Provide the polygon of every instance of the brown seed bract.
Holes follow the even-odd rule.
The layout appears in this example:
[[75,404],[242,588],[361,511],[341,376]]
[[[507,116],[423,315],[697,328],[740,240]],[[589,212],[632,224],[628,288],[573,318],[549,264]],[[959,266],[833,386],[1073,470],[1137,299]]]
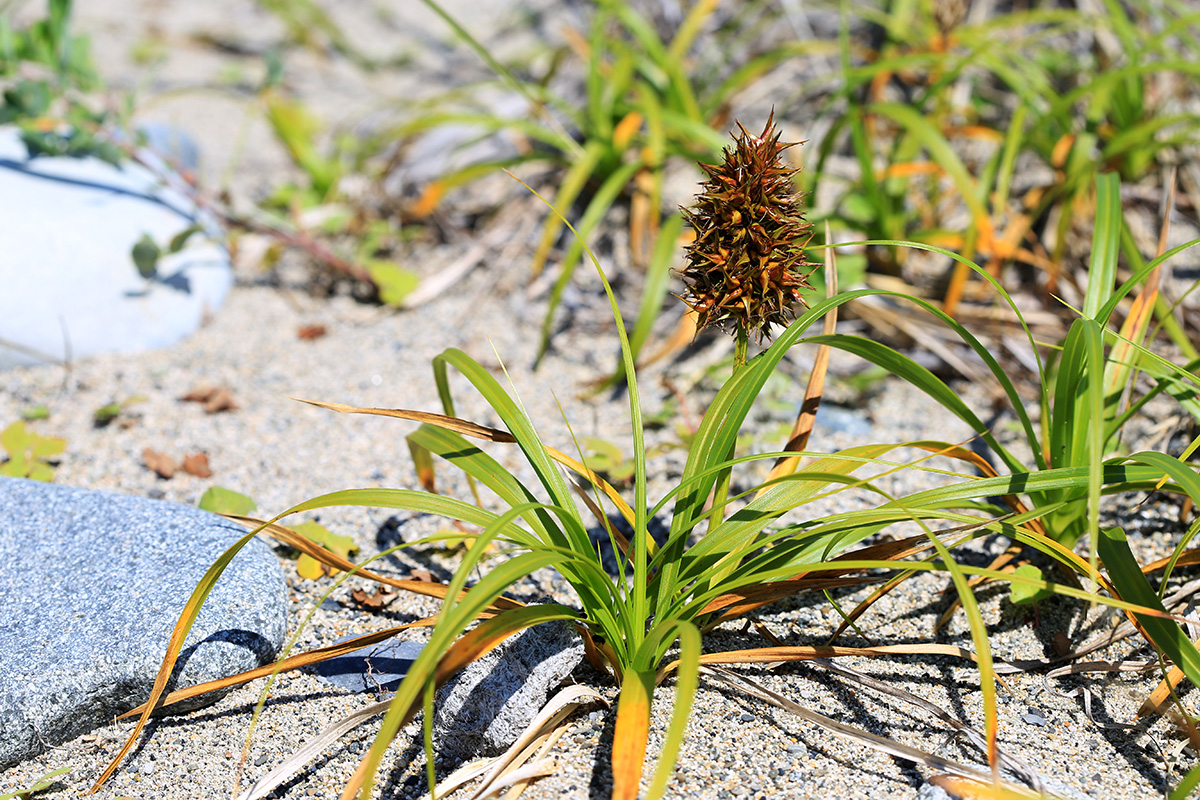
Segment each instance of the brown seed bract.
[[770,336],[772,325],[787,325],[795,316],[792,305],[804,302],[800,291],[811,288],[806,279],[815,266],[805,260],[803,248],[811,237],[811,227],[804,218],[791,178],[797,171],[784,164],[781,154],[796,143],[781,144],[771,114],[761,135],[754,137],[740,124],[733,147],[726,148],[721,165],[700,165],[709,176],[693,207],[682,211],[697,234],[687,249],[687,265],[679,273],[687,288],[682,298],[698,315],[698,329],[714,325],[732,331],[754,332],[757,341]]

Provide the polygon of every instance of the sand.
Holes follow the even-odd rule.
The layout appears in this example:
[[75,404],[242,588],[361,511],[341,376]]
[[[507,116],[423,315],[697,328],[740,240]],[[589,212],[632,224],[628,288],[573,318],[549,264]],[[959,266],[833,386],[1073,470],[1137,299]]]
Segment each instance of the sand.
[[[170,350],[101,357],[69,365],[20,369],[0,374],[0,421],[14,420],[23,408],[44,403],[51,415],[37,430],[69,440],[55,481],[194,504],[208,485],[221,485],[253,496],[265,517],[318,494],[348,488],[417,486],[404,438],[412,423],[338,414],[297,403],[293,398],[441,411],[429,361],[447,348],[460,348],[514,388],[546,441],[571,453],[571,434],[603,438],[630,452],[627,396],[589,393],[588,386],[615,366],[616,328],[595,277],[581,270],[548,358],[532,370],[549,286],[527,272],[539,209],[507,184],[488,183],[517,209],[479,265],[446,292],[413,311],[394,312],[343,297],[310,297],[307,271],[293,254],[273,279],[244,263],[227,304],[194,336]],[[1005,676],[999,705],[1001,747],[1026,761],[1056,795],[1112,799],[1157,797],[1196,761],[1169,720],[1136,720],[1136,708],[1155,682],[1151,676],[1103,675],[1056,679],[1030,674]],[[669,796],[695,798],[936,797],[926,780],[933,771],[875,751],[706,680],[702,682]],[[245,762],[240,758],[262,682],[236,690],[208,709],[156,721],[98,798],[182,799],[233,796],[330,723],[376,699],[335,689],[302,672],[281,676],[253,733]],[[157,92],[203,83],[231,63],[249,73],[260,61],[219,56],[188,38],[197,31],[213,31],[255,46],[280,35],[275,22],[243,3],[141,3],[113,0],[80,8],[79,23],[93,34],[103,68],[120,86],[136,82],[129,49],[157,25],[170,47],[151,84]],[[912,707],[809,665],[743,668],[741,672],[818,713],[951,759],[981,765],[981,758],[943,723]],[[232,175],[235,197],[255,197],[292,172],[278,148],[252,114],[240,140],[227,135],[252,102],[237,86],[227,91],[166,94],[138,114],[183,124],[204,146],[208,176]],[[852,403],[850,432],[820,425],[809,447],[825,453],[872,441],[965,440],[971,431],[896,380],[881,382],[863,395],[834,379],[829,400]],[[1005,659],[1046,658],[1060,633],[1076,646],[1112,628],[1116,616],[1063,600],[1045,601],[1035,616],[1011,604],[1003,587],[987,587],[978,594],[994,654]],[[329,582],[305,581],[287,559],[293,632],[305,649],[437,612],[436,602],[401,595],[380,615],[355,608],[347,582],[322,604]],[[971,664],[942,655],[847,659],[844,664],[916,694],[970,725],[984,725],[978,676]],[[972,644],[961,613],[935,634],[934,623],[949,601],[947,577],[930,574],[911,580],[865,615],[859,629],[874,643]],[[607,797],[614,714],[598,707],[579,713],[554,752],[556,772],[531,786],[527,797]],[[129,721],[111,724],[0,774],[0,792],[16,791],[52,769],[71,768],[44,797],[74,797],[90,785],[133,727]],[[682,386],[684,424],[694,424],[715,392],[730,343],[706,337],[679,359],[647,370],[641,381],[647,415],[669,406]],[[294,81],[317,113],[355,119],[405,90],[362,79],[335,59],[294,51]],[[780,369],[746,429],[747,445],[770,451],[782,445],[814,353],[798,347]],[[314,517],[357,542],[363,558],[392,543],[434,533],[444,524],[431,518],[387,510],[333,509]],[[278,791],[279,798],[335,797],[372,739],[377,722],[359,727]],[[788,644],[822,644],[840,618],[823,596],[808,594],[770,606],[755,616]],[[414,798],[425,792],[420,738],[412,726],[395,742],[378,796]],[[384,29],[376,56],[406,48],[415,56],[412,89],[440,50],[419,50],[437,23],[424,12]],[[652,503],[677,480],[686,454],[673,421],[649,434]],[[207,452],[214,476],[161,479],[141,463],[145,447],[175,455]],[[416,547],[385,562],[399,576],[420,568],[446,580],[458,562],[456,553]],[[406,262],[428,277],[456,261],[474,242],[467,234],[444,245],[415,244]],[[212,415],[178,398],[204,384],[229,388],[240,408]],[[708,652],[762,646],[766,640],[740,623],[727,625],[704,640]],[[524,601],[547,595],[571,603],[569,588],[551,572],[540,572],[512,589]],[[487,425],[498,420],[464,380],[453,381],[459,415]],[[673,687],[669,681],[656,696],[651,735],[651,768],[671,711]],[[1134,538],[1135,550],[1147,556],[1169,551],[1181,531],[1167,529]],[[92,423],[97,407],[136,398],[119,420],[102,429]],[[892,491],[915,491],[941,478],[908,470],[891,482]],[[973,545],[963,558],[983,565],[1006,544],[990,537]],[[1108,660],[1149,656],[1134,638],[1095,655]],[[532,476],[510,446],[488,448],[523,480]],[[840,494],[802,513],[812,517],[865,499]],[[611,679],[584,669],[575,677],[615,699]],[[466,497],[464,483],[442,466],[438,488]],[[632,315],[639,279],[626,273],[621,298]],[[364,13],[341,11],[338,19],[355,31],[372,24]],[[988,402],[987,386],[958,387],[981,410]],[[850,609],[868,589],[836,592],[841,608]],[[654,338],[668,337],[679,310],[662,316]],[[834,373],[847,376],[860,365],[835,355]],[[304,341],[298,330],[322,324],[325,336]],[[867,644],[854,632],[842,644]]]

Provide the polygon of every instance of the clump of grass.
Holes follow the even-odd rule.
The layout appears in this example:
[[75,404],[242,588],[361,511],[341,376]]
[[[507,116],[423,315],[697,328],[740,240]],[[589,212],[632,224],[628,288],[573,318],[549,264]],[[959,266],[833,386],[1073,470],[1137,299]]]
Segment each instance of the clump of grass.
[[[1105,327],[1115,307],[1163,258],[1114,291],[1108,266],[1114,227],[1106,215],[1098,222],[1095,289],[1061,355],[1051,439],[1081,448],[1065,461],[1040,452],[1035,468],[1025,468],[946,385],[909,358],[875,341],[841,334],[807,335],[810,324],[870,290],[834,293],[797,316],[762,353],[740,365],[721,388],[696,432],[682,476],[666,495],[650,505],[643,416],[633,355],[611,288],[604,280],[621,342],[634,444],[631,503],[582,460],[546,445],[519,403],[484,366],[459,350],[447,350],[432,363],[445,414],[315,403],[337,411],[388,416],[422,423],[407,439],[424,471],[440,458],[492,493],[500,504],[496,512],[459,499],[404,489],[347,490],[313,498],[256,527],[215,562],[190,599],[172,636],[154,690],[129,741],[96,785],[111,776],[164,696],[167,679],[203,600],[229,561],[258,532],[270,533],[328,565],[386,584],[443,598],[438,616],[415,624],[432,625],[431,637],[392,699],[371,711],[385,714],[374,743],[347,785],[342,797],[369,796],[387,748],[405,723],[424,707],[428,727],[434,689],[458,669],[518,630],[554,620],[573,620],[584,639],[589,658],[620,686],[612,753],[613,797],[628,800],[639,794],[649,736],[651,702],[660,682],[675,679],[675,704],[646,796],[661,797],[673,771],[701,674],[738,686],[868,746],[980,780],[999,782],[1000,763],[1013,764],[998,746],[994,661],[970,577],[1004,580],[1117,607],[1189,677],[1200,682],[1200,655],[1148,585],[1119,530],[1098,530],[1096,511],[1101,493],[1139,490],[1166,478],[1169,488],[1200,500],[1200,478],[1184,463],[1155,452],[1105,459],[1106,430],[1123,418],[1104,416],[1105,340],[1129,349],[1117,364],[1162,376],[1163,390],[1182,397],[1194,390],[1195,378],[1151,354],[1128,334]],[[866,357],[921,388],[945,409],[968,422],[1001,457],[1009,474],[998,474],[983,458],[956,444],[936,441],[867,444],[830,455],[790,452],[736,456],[737,434],[769,377],[793,345],[826,345]],[[987,727],[968,736],[987,758],[993,776],[825,718],[715,668],[714,664],[947,651],[977,661]],[[774,647],[725,653],[704,651],[703,634],[719,624],[799,591],[880,580],[866,569],[901,575],[935,569],[949,573],[967,616],[975,652],[929,645],[868,648]],[[473,542],[447,586],[388,580],[278,525],[286,515],[337,505],[364,505],[438,514],[474,527],[452,536]],[[1047,554],[1107,593],[1054,584],[1029,575],[961,565],[952,550],[991,531]],[[980,469],[984,477],[954,474],[948,485],[902,497],[888,497],[859,472],[907,468],[888,459],[900,447],[918,448]],[[535,569],[555,568],[576,592],[578,607],[555,604],[522,607],[502,594]],[[172,694],[166,702],[326,658],[400,632],[397,628],[287,659],[264,669]],[[449,370],[458,371],[484,398],[504,427],[486,427],[454,416]],[[877,505],[805,519],[806,505],[848,487],[879,493]],[[730,472],[743,464],[784,456],[788,467],[738,497],[727,498]],[[1013,383],[979,341],[939,308],[915,299],[980,353],[1023,414]],[[750,292],[728,307],[744,312],[731,323],[745,335],[758,320],[776,322],[782,307],[769,304],[770,314],[750,304],[776,300]],[[519,448],[537,482],[526,485],[471,439]],[[768,263],[795,263],[804,226],[794,224],[760,256]],[[621,560],[611,576],[587,531],[592,518],[600,523]],[[901,542],[866,543],[870,536],[902,522],[916,522],[925,533]],[[1062,543],[1079,526],[1092,532],[1098,559],[1081,559]],[[728,158],[763,178],[777,175],[774,160],[751,158],[734,147]],[[797,218],[791,195],[765,193],[766,218]],[[512,552],[475,580],[490,542],[506,543]],[[649,534],[649,520],[670,508],[671,528],[660,547]],[[633,531],[628,539],[607,522],[604,506],[616,509]],[[1060,531],[1049,527],[1054,514],[1071,512],[1077,520]],[[1119,201],[1115,179],[1099,186],[1103,202]],[[714,207],[711,216],[731,231],[735,217]],[[432,786],[433,745],[427,727],[426,744]],[[446,537],[441,533],[410,544],[431,544]],[[1003,496],[1007,510],[991,501]],[[1037,777],[1021,772],[1037,788]]]

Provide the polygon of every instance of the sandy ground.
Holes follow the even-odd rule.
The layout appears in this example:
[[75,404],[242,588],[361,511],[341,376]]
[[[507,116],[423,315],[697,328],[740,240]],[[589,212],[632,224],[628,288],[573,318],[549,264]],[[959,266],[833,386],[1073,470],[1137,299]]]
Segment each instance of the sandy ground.
[[[615,363],[616,331],[595,279],[583,275],[568,296],[567,324],[540,370],[531,370],[548,288],[527,274],[535,204],[513,213],[504,246],[444,295],[412,312],[395,313],[342,298],[312,298],[304,290],[306,272],[289,260],[274,283],[244,264],[226,306],[196,336],[168,350],[0,374],[0,420],[14,419],[27,405],[46,404],[52,415],[38,430],[69,439],[56,482],[194,503],[210,484],[252,495],[267,516],[317,494],[353,487],[416,485],[403,437],[413,426],[395,420],[337,415],[291,401],[303,396],[360,405],[440,410],[429,362],[446,347],[459,347],[511,383],[548,442],[570,452],[570,434],[605,438],[628,452],[631,445],[625,396],[590,396],[585,388]],[[277,22],[248,2],[199,3],[105,0],[80,5],[79,25],[92,33],[102,69],[118,87],[137,88],[149,96],[138,117],[171,121],[191,131],[204,148],[204,176],[243,198],[255,197],[291,173],[286,158],[255,113],[250,93],[264,50],[282,34]],[[1063,797],[1155,798],[1196,760],[1167,720],[1134,720],[1153,679],[1125,674],[1051,679],[1036,674],[1007,676],[1000,697],[1000,742]],[[929,770],[839,738],[791,714],[703,682],[669,796],[705,798],[930,797]],[[261,683],[239,689],[208,709],[159,721],[98,798],[204,798],[229,796],[264,774],[323,727],[373,701],[296,673],[280,678],[240,761]],[[291,80],[316,113],[350,128],[395,98],[425,93],[446,68],[448,34],[419,3],[395,3],[384,9],[347,3],[336,19],[376,57],[404,54],[411,70],[366,78],[340,61],[299,49],[288,55]],[[983,763],[964,740],[927,713],[812,666],[743,670],[765,685],[828,717],[956,760]],[[850,428],[820,426],[811,446],[825,452],[871,441],[964,440],[970,433],[902,384],[884,383],[862,396],[835,379],[829,398],[857,404]],[[988,587],[978,593],[994,652],[1004,659],[1046,658],[1059,634],[1076,646],[1112,628],[1114,615],[1056,599],[1043,603],[1036,617],[1008,602],[1006,591]],[[400,597],[381,615],[355,609],[346,584],[321,605],[328,584],[301,580],[287,561],[294,624],[302,648],[434,613],[437,605],[421,598]],[[977,675],[971,665],[944,656],[848,659],[846,665],[921,696],[977,728],[984,723]],[[860,632],[878,643],[938,642],[971,646],[961,615],[936,634],[933,623],[948,604],[945,576],[913,579],[864,617]],[[528,792],[531,797],[607,797],[613,714],[600,708],[579,715],[554,752],[558,769]],[[0,792],[15,791],[52,769],[70,768],[45,797],[75,797],[96,777],[133,726],[122,721],[67,743],[0,775]],[[676,363],[651,369],[642,379],[647,414],[663,408],[683,386],[682,420],[699,418],[716,385],[705,369],[729,354],[728,343],[707,339]],[[320,522],[355,539],[364,555],[438,530],[438,520],[394,511],[337,509],[320,513]],[[786,360],[747,429],[756,448],[776,449],[791,419],[812,354],[801,348]],[[334,797],[372,739],[376,724],[368,722],[278,790],[281,798]],[[840,618],[823,596],[807,595],[767,608],[758,619],[788,644],[821,644]],[[411,727],[396,741],[379,796],[416,798],[424,789],[419,737]],[[672,423],[650,433],[652,499],[667,491],[686,457]],[[175,455],[206,451],[215,475],[207,481],[184,475],[163,481],[143,466],[141,453],[148,447]],[[420,567],[444,580],[455,566],[455,554],[414,548],[386,562],[399,575]],[[201,383],[229,387],[241,408],[212,416],[178,398]],[[470,247],[468,238],[412,253],[414,267],[431,276]],[[539,573],[513,589],[524,600],[546,595],[570,603],[565,585],[551,573]],[[705,641],[709,651],[765,645],[759,634],[731,624]],[[455,384],[459,415],[488,425],[497,420],[460,379]],[[670,716],[671,684],[655,700],[650,764]],[[143,398],[108,428],[92,425],[95,408],[134,397]],[[165,43],[165,56],[150,68],[136,66],[130,54],[145,41]],[[1168,529],[1133,542],[1146,555],[1168,551],[1179,533]],[[907,492],[930,485],[937,476],[910,470],[890,488]],[[486,3],[470,20],[482,29],[504,23],[500,6]],[[1108,660],[1148,656],[1132,639],[1097,655]],[[963,557],[982,564],[1004,544],[986,538]],[[523,479],[530,475],[510,448],[491,451]],[[219,52],[195,36],[238,43],[249,56]],[[614,697],[610,681],[585,669],[575,677]],[[826,513],[863,499],[839,495],[805,514]],[[438,475],[443,491],[464,493],[463,484],[444,468]],[[328,334],[308,342],[296,334],[305,325],[324,325]],[[848,610],[868,591],[839,591],[837,601]],[[961,388],[981,409],[988,402],[985,386]],[[674,315],[664,315],[656,335],[668,335]],[[847,374],[856,366],[835,358],[834,373]],[[842,643],[866,644],[856,633]]]

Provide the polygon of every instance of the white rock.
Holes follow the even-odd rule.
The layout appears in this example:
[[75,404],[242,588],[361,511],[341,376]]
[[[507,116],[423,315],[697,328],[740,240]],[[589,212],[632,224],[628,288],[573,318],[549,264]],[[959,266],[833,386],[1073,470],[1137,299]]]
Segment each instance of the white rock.
[[[148,170],[130,162],[119,168],[95,158],[43,157],[30,160],[16,128],[0,126],[0,290],[0,369],[25,364],[60,362],[109,351],[131,352],[170,345],[191,333],[220,306],[234,280],[228,254],[221,245],[197,233],[179,253],[161,257],[156,280],[143,279],[133,264],[131,250],[147,233],[164,251],[173,237],[197,221],[197,208],[182,193],[164,185]],[[201,219],[207,230],[215,230],[211,222]]]

